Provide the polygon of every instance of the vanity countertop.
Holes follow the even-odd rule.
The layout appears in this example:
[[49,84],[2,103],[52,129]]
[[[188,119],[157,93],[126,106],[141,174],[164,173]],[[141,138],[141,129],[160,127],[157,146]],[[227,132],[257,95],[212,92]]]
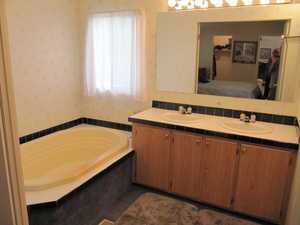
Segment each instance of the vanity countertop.
[[[224,126],[225,123],[244,123],[235,118],[222,117],[203,114],[193,113],[192,116],[195,120],[194,122],[177,122],[166,119],[166,115],[179,114],[177,111],[153,108],[149,109],[129,117],[129,122],[136,122],[143,123],[151,125],[167,125],[161,127],[168,127],[168,125],[175,129],[179,128],[187,131],[195,129],[195,131],[200,130],[202,131],[215,132],[219,134],[223,134],[222,137],[227,137],[226,135],[233,137],[239,137],[235,139],[247,141],[247,137],[248,138],[256,141],[250,141],[257,143],[268,144],[273,142],[280,143],[276,145],[280,147],[285,147],[285,143],[289,145],[286,147],[296,149],[298,145],[299,135],[299,129],[295,126],[285,125],[274,123],[270,123],[257,121],[255,124],[258,126],[263,126],[272,129],[272,132],[263,133],[259,133],[252,132],[250,133],[237,131],[233,129],[230,129]],[[261,143],[260,140],[265,140]],[[196,117],[200,118],[198,121]]]

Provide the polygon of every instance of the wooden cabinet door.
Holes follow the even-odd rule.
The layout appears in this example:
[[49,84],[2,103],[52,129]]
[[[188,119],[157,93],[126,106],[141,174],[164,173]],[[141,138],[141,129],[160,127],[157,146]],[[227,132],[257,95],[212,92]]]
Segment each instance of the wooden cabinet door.
[[184,196],[199,200],[200,192],[200,185],[201,177],[200,179],[201,156],[203,149],[203,137],[199,135],[195,135],[187,133],[174,131],[173,134],[173,143],[171,149],[171,175],[172,183],[171,192]]
[[242,144],[241,149],[239,168],[239,172],[235,199],[234,210],[275,221],[279,221],[281,217],[281,211],[284,198],[284,194],[287,188],[287,181],[289,173],[289,166],[292,155],[292,153],[288,151],[275,150],[270,148],[252,145]]
[[134,124],[133,129],[133,147],[136,153],[136,166],[135,170],[136,176],[135,175],[136,182],[142,184],[154,187],[163,190],[168,191],[169,183],[169,170],[170,142],[171,139],[169,130],[157,127],[154,127],[137,124]]
[[234,186],[236,179],[237,163],[237,159],[238,143],[216,138],[206,138],[205,143],[206,147],[204,152],[203,157],[201,181],[201,200],[211,204],[227,208],[230,208],[233,196]]

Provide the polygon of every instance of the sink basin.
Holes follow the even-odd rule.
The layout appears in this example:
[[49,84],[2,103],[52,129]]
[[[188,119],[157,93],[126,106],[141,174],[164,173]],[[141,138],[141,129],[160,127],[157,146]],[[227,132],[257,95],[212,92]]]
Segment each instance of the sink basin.
[[192,123],[197,122],[201,120],[201,118],[188,114],[171,113],[167,113],[163,115],[163,119],[170,122],[183,123]]
[[238,132],[250,134],[266,134],[274,132],[272,126],[270,126],[258,123],[259,122],[253,123],[247,123],[240,121],[225,121],[227,122],[222,122],[222,126],[227,129]]

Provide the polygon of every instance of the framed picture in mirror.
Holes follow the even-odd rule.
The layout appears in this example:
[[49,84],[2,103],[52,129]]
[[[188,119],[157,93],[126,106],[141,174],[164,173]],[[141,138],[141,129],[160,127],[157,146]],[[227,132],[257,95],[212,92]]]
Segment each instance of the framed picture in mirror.
[[233,63],[254,64],[256,64],[257,53],[258,43],[257,41],[234,41],[233,48],[233,55],[232,59]]

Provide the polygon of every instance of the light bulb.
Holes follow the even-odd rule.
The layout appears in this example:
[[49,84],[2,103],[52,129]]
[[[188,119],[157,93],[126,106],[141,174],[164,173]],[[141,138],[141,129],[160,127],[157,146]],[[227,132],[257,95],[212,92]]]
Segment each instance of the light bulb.
[[270,2],[270,0],[260,0],[260,4],[269,4]]
[[237,6],[238,2],[238,0],[226,0],[227,3],[231,6]]
[[172,8],[176,6],[176,0],[168,0],[168,4],[170,8]]
[[252,5],[253,1],[254,0],[243,0],[244,5]]
[[194,9],[195,8],[195,4],[193,0],[190,0],[188,5],[187,8],[190,9]]
[[202,0],[201,3],[200,7],[203,8],[208,8],[208,1],[206,0]]
[[187,7],[189,3],[189,0],[182,0],[180,1],[181,3],[182,8],[183,7]]
[[195,2],[194,3],[196,7],[200,7],[201,5],[202,0],[195,0]]
[[211,0],[211,3],[216,7],[222,7],[223,5],[223,0]]
[[178,10],[183,9],[182,3],[183,2],[179,0],[179,2],[178,0],[176,5],[175,8],[176,9]]

